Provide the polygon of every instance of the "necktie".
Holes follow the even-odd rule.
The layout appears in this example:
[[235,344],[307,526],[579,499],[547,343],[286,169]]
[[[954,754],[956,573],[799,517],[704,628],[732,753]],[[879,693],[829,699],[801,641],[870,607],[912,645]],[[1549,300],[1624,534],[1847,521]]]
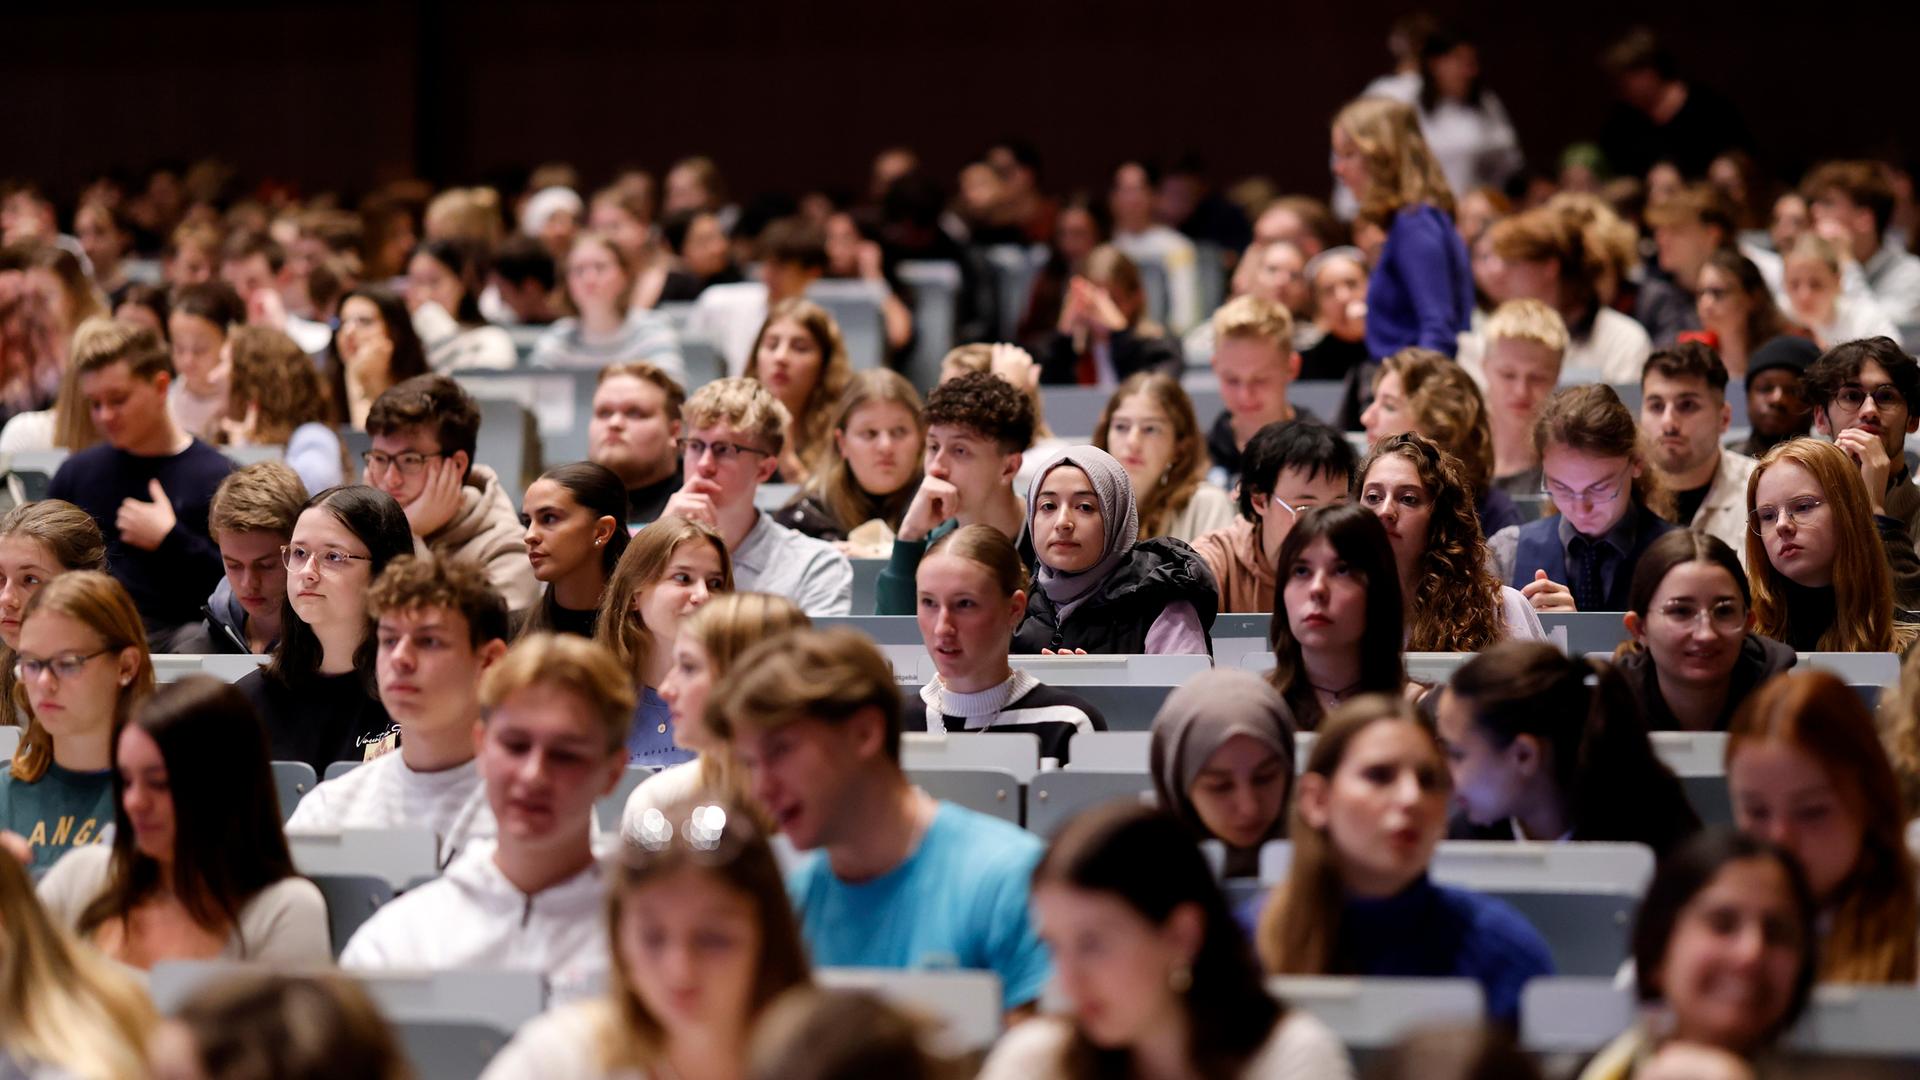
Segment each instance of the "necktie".
[[1583,535],[1576,535],[1569,544],[1569,554],[1574,565],[1569,567],[1571,580],[1569,584],[1579,611],[1599,611],[1605,609],[1604,597],[1601,584],[1600,565],[1605,546],[1600,542],[1591,540]]

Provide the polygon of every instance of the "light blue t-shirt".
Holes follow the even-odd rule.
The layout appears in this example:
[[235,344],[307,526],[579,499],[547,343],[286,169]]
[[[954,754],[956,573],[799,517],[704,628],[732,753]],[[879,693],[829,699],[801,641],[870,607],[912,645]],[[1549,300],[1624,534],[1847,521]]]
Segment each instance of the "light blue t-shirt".
[[1050,957],[1032,928],[1028,906],[1030,877],[1044,849],[1040,839],[1015,825],[942,801],[918,848],[899,866],[881,877],[855,886],[833,876],[824,851],[809,852],[787,883],[815,966],[858,966],[903,969],[979,969],[992,971],[1001,979],[1004,1008],[1011,1009],[1037,1000],[1050,973]]

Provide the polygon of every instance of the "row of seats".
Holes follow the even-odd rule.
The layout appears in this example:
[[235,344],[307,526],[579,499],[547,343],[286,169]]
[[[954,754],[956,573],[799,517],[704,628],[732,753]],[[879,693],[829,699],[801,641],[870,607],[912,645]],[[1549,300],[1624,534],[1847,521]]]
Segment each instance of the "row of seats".
[[[404,1048],[425,1080],[476,1076],[511,1033],[546,1007],[546,990],[536,973],[470,969],[413,974],[360,974],[355,976],[399,1034]],[[1291,977],[1269,979],[1271,992],[1322,1021],[1363,1060],[1408,1032],[1426,1025],[1482,1023],[1485,1005],[1479,985],[1466,979]],[[1859,1060],[1861,1070],[1909,1068],[1920,1058],[1919,989],[1913,987],[1825,985],[1816,989],[1807,1012],[1786,1042],[1791,1051]],[[823,986],[870,990],[934,1022],[938,1049],[951,1052],[984,1051],[1001,1032],[999,987],[993,974],[975,971],[890,971],[826,968],[814,973]],[[1637,1006],[1631,991],[1606,978],[1558,976],[1533,980],[1523,990],[1519,1034],[1523,1049],[1545,1056],[1591,1054],[1632,1024]],[[197,988],[246,968],[230,961],[164,962],[153,969],[149,988],[162,1013],[178,1008]]]
[[[1146,764],[1145,731],[1080,734],[1070,744],[1071,763],[1063,768],[1041,768],[1036,736],[1023,733],[905,734],[902,744],[902,762],[911,778],[932,794],[1048,836],[1078,812],[1114,799],[1152,799],[1154,785]],[[1694,810],[1707,824],[1728,824],[1733,818],[1722,765],[1725,735],[1716,733],[1658,733],[1654,745],[1677,775]],[[1304,736],[1295,762],[1303,764],[1310,749],[1310,736]],[[1112,740],[1112,750],[1084,750],[1101,739]],[[1122,755],[1134,763],[1122,765]]]
[[[463,969],[413,973],[353,973],[396,1032],[420,1080],[472,1080],[521,1026],[547,1008],[549,993],[541,974],[528,971]],[[874,991],[901,1007],[933,1019],[938,1024],[932,1050],[960,1053],[987,1049],[1001,1032],[999,983],[993,973],[978,971],[895,971],[825,968],[813,972],[819,984]],[[153,967],[148,985],[156,1008],[165,1015],[179,1009],[199,988],[249,969],[247,964],[230,961],[167,961]]]

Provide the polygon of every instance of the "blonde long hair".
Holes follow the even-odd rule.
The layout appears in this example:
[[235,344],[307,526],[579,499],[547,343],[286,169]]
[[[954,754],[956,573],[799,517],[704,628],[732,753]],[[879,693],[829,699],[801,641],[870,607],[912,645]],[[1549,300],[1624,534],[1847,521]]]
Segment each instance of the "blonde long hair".
[[[759,380],[758,355],[761,342],[776,323],[789,320],[797,322],[813,339],[821,357],[820,370],[803,406],[793,417],[788,437],[794,446],[795,455],[810,474],[817,470],[831,442],[834,404],[846,390],[852,368],[840,329],[830,313],[814,302],[794,297],[774,305],[756,336],[745,372],[747,378]],[[803,482],[806,477],[789,477],[790,482]]]
[[[897,494],[917,492],[921,475],[918,464],[902,492],[869,493],[862,490],[837,440],[828,440],[824,457],[807,482],[806,493],[820,500],[832,514],[846,533],[884,512],[886,503]],[[916,430],[914,452],[916,463],[922,459],[925,427],[922,398],[907,379],[891,369],[872,369],[852,373],[831,417],[831,430],[844,437],[855,412],[869,404],[896,403],[908,410]],[[889,527],[897,526],[898,520],[888,521]],[[900,502],[900,512],[904,512],[905,502]]]
[[688,542],[703,541],[712,545],[720,559],[723,592],[733,590],[732,560],[723,539],[711,526],[676,515],[667,515],[638,532],[622,555],[603,589],[593,640],[610,651],[638,681],[651,660],[652,638],[639,613],[631,609],[636,593],[660,581],[675,551]]
[[144,990],[96,951],[80,944],[50,920],[23,865],[11,858],[0,858],[0,938],[4,938],[4,952],[0,954],[0,1045],[26,1059],[50,1065],[85,1080],[108,1080],[145,1075],[146,1042],[159,1020]]
[[[645,836],[625,843],[610,868],[605,913],[607,932],[613,943],[608,993],[593,1014],[599,1064],[609,1070],[635,1069],[650,1075],[664,1062],[669,1035],[664,1025],[634,990],[635,974],[619,941],[633,895],[652,884],[691,871],[705,875],[725,889],[750,900],[758,926],[758,952],[746,1020],[755,1020],[783,991],[811,984],[810,966],[796,916],[765,833],[739,806],[704,797],[661,808],[669,827],[662,836]],[[711,832],[697,832],[693,824],[696,811]]]
[[[1330,975],[1345,893],[1339,855],[1327,833],[1306,823],[1296,798],[1290,825],[1292,859],[1287,879],[1260,917],[1255,943],[1264,965],[1275,974]],[[1431,728],[1419,718],[1411,705],[1395,695],[1367,694],[1338,706],[1321,727],[1303,773],[1320,777],[1322,783],[1330,784],[1355,738],[1378,722],[1408,723],[1429,739],[1440,784],[1451,786],[1443,752]]]
[[[1911,643],[1920,628],[1895,623],[1891,575],[1884,549],[1874,527],[1863,480],[1845,452],[1833,444],[1802,437],[1778,445],[1764,455],[1750,476],[1745,504],[1749,515],[1755,509],[1760,478],[1777,463],[1790,462],[1807,470],[1822,487],[1837,545],[1832,575],[1836,616],[1817,641],[1819,651],[1897,651]],[[1789,635],[1788,579],[1772,565],[1763,538],[1749,529],[1745,540],[1756,633],[1784,641]]]
[[[30,600],[22,619],[22,629],[38,613],[57,612],[81,622],[102,638],[104,648],[112,652],[137,649],[138,663],[133,681],[119,690],[112,727],[115,738],[124,727],[134,706],[154,692],[155,678],[144,627],[132,599],[118,581],[101,571],[84,570],[65,573],[47,584]],[[11,693],[17,714],[27,718],[26,727],[11,764],[12,777],[29,783],[40,780],[53,760],[53,738],[34,715],[24,686],[16,683]]]
[[[679,635],[700,647],[707,660],[712,681],[724,679],[739,656],[761,641],[797,629],[811,628],[811,619],[786,596],[756,592],[736,592],[714,598],[682,622]],[[758,812],[733,754],[731,726],[717,710],[709,708],[702,719],[711,735],[709,749],[699,754],[700,790]]]
[[1137,491],[1140,538],[1164,536],[1175,518],[1186,509],[1205,478],[1210,461],[1191,399],[1175,379],[1159,372],[1139,371],[1124,381],[1107,402],[1097,422],[1092,444],[1102,450],[1109,450],[1108,431],[1115,413],[1128,398],[1144,395],[1169,417],[1173,429],[1174,451],[1166,471],[1149,488]]
[[1395,214],[1405,207],[1423,204],[1434,206],[1451,216],[1455,208],[1454,196],[1444,174],[1422,134],[1417,114],[1411,105],[1383,97],[1361,97],[1344,106],[1336,116],[1333,126],[1346,133],[1360,149],[1370,182],[1359,211],[1362,217],[1388,228]]

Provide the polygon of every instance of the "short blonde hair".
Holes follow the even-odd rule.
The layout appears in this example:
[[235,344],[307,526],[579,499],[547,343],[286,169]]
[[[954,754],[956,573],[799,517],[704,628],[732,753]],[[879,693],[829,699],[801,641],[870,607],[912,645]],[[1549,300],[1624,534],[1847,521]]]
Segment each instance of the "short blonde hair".
[[1816,260],[1826,266],[1828,270],[1836,275],[1840,273],[1841,261],[1838,248],[1830,241],[1823,237],[1811,233],[1807,233],[1799,237],[1785,254],[1785,260]]
[[506,698],[536,685],[570,691],[587,703],[600,726],[609,753],[624,746],[637,701],[630,677],[608,650],[578,635],[539,633],[518,641],[482,678],[480,690],[483,723]]
[[732,732],[745,728],[766,733],[807,717],[838,726],[866,707],[878,708],[886,725],[884,755],[898,765],[902,700],[889,663],[866,634],[843,628],[830,630],[796,629],[758,643],[737,659],[723,687],[716,687],[716,698],[709,704],[709,713],[721,716]]
[[682,412],[683,428],[688,431],[723,424],[762,442],[771,453],[777,456],[784,448],[791,417],[785,406],[755,378],[731,377],[713,381],[703,386],[687,400]]
[[1284,305],[1264,297],[1249,294],[1233,299],[1216,310],[1211,320],[1216,342],[1234,338],[1250,338],[1263,340],[1280,350],[1284,357],[1294,353],[1293,339],[1294,331],[1292,315]]
[[1563,355],[1570,344],[1570,336],[1563,318],[1549,305],[1534,299],[1514,299],[1502,303],[1488,318],[1482,329],[1482,340],[1489,345],[1498,340],[1516,340],[1536,343]]

